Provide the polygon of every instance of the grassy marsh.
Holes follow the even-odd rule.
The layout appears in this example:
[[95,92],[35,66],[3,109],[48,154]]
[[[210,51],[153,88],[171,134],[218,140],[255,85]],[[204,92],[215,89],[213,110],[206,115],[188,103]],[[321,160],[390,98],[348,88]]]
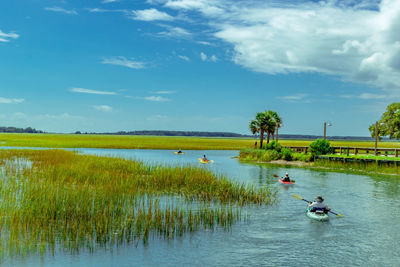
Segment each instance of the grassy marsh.
[[267,188],[257,188],[231,182],[225,177],[216,175],[206,169],[187,166],[176,167],[156,165],[148,165],[141,162],[117,158],[89,156],[62,150],[2,150],[0,154],[0,190],[1,198],[0,202],[1,252],[5,254],[19,254],[50,251],[58,247],[75,251],[83,247],[93,251],[97,247],[108,247],[125,243],[147,242],[149,236],[171,238],[201,229],[214,229],[218,226],[228,230],[232,224],[241,219],[241,207],[254,205],[258,206],[272,204],[275,200],[275,193]]
[[[88,135],[66,134],[22,134],[0,133],[0,146],[31,147],[71,148],[104,148],[127,149],[169,149],[173,150],[177,149],[194,150],[238,150],[246,148],[254,148],[254,143],[257,139],[247,138],[225,138],[177,137],[155,136],[129,136],[107,135]],[[331,146],[354,147],[374,147],[374,142],[362,141],[331,141]],[[307,146],[314,140],[278,140],[282,146]],[[379,142],[379,148],[392,148],[400,146],[400,142]]]

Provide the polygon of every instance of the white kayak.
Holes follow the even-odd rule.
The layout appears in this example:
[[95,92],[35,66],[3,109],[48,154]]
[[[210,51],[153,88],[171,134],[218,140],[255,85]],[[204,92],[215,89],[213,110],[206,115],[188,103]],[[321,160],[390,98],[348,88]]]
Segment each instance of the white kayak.
[[328,214],[327,214],[323,212],[311,212],[309,207],[307,207],[306,213],[307,217],[308,217],[314,220],[321,221],[325,221],[329,220],[329,218]]

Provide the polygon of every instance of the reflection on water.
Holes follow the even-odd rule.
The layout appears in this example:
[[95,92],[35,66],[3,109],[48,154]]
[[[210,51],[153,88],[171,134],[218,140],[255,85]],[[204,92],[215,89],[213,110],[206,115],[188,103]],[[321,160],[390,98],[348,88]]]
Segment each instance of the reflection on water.
[[[6,266],[68,266],[72,265],[95,266],[174,266],[178,265],[213,266],[328,266],[397,266],[400,261],[400,251],[397,247],[397,241],[400,237],[400,214],[399,177],[392,178],[319,171],[290,167],[253,164],[242,164],[232,157],[238,154],[234,151],[186,151],[186,155],[174,155],[172,151],[160,150],[119,150],[79,149],[83,153],[117,156],[167,164],[190,164],[209,169],[217,173],[223,173],[235,181],[261,186],[272,186],[278,190],[279,202],[271,207],[252,207],[244,211],[251,215],[249,220],[233,225],[230,232],[218,231],[200,231],[185,237],[167,241],[156,238],[151,239],[148,246],[122,246],[109,251],[100,250],[93,253],[82,252],[78,256],[56,250],[54,255],[47,255],[17,259],[6,259],[2,264]],[[306,203],[292,197],[293,193],[312,200],[316,195],[323,195],[328,205],[336,212],[343,214],[344,218],[337,218],[331,214],[329,223],[311,221],[305,214]],[[287,170],[296,183],[292,186],[282,186],[274,175],[283,176]],[[197,159],[205,153],[215,164],[200,164]]]

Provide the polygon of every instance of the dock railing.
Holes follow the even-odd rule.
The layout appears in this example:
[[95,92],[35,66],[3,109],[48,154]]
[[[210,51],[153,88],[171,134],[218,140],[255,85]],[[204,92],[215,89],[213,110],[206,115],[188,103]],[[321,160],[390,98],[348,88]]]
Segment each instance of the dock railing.
[[[376,150],[376,155],[381,155],[398,157],[399,155],[400,148],[378,148],[375,150],[375,148],[371,147],[351,147],[341,146],[339,147],[332,147],[333,149],[333,153],[336,154],[340,154],[355,155],[362,154],[369,155],[367,154],[374,155]],[[284,148],[288,148],[295,152],[298,152],[307,153],[309,149],[309,147],[305,146],[281,146]]]

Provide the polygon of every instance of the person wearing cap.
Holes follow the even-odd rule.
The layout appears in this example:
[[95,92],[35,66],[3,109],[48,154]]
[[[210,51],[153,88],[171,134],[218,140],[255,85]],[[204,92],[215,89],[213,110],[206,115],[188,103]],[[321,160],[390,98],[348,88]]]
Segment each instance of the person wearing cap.
[[284,178],[283,177],[282,181],[287,182],[291,182],[290,178],[288,173],[286,171],[286,174]]
[[317,196],[314,201],[309,203],[309,207],[311,212],[316,212],[321,211],[325,213],[329,213],[327,212],[331,209],[324,203],[324,200],[322,196]]

